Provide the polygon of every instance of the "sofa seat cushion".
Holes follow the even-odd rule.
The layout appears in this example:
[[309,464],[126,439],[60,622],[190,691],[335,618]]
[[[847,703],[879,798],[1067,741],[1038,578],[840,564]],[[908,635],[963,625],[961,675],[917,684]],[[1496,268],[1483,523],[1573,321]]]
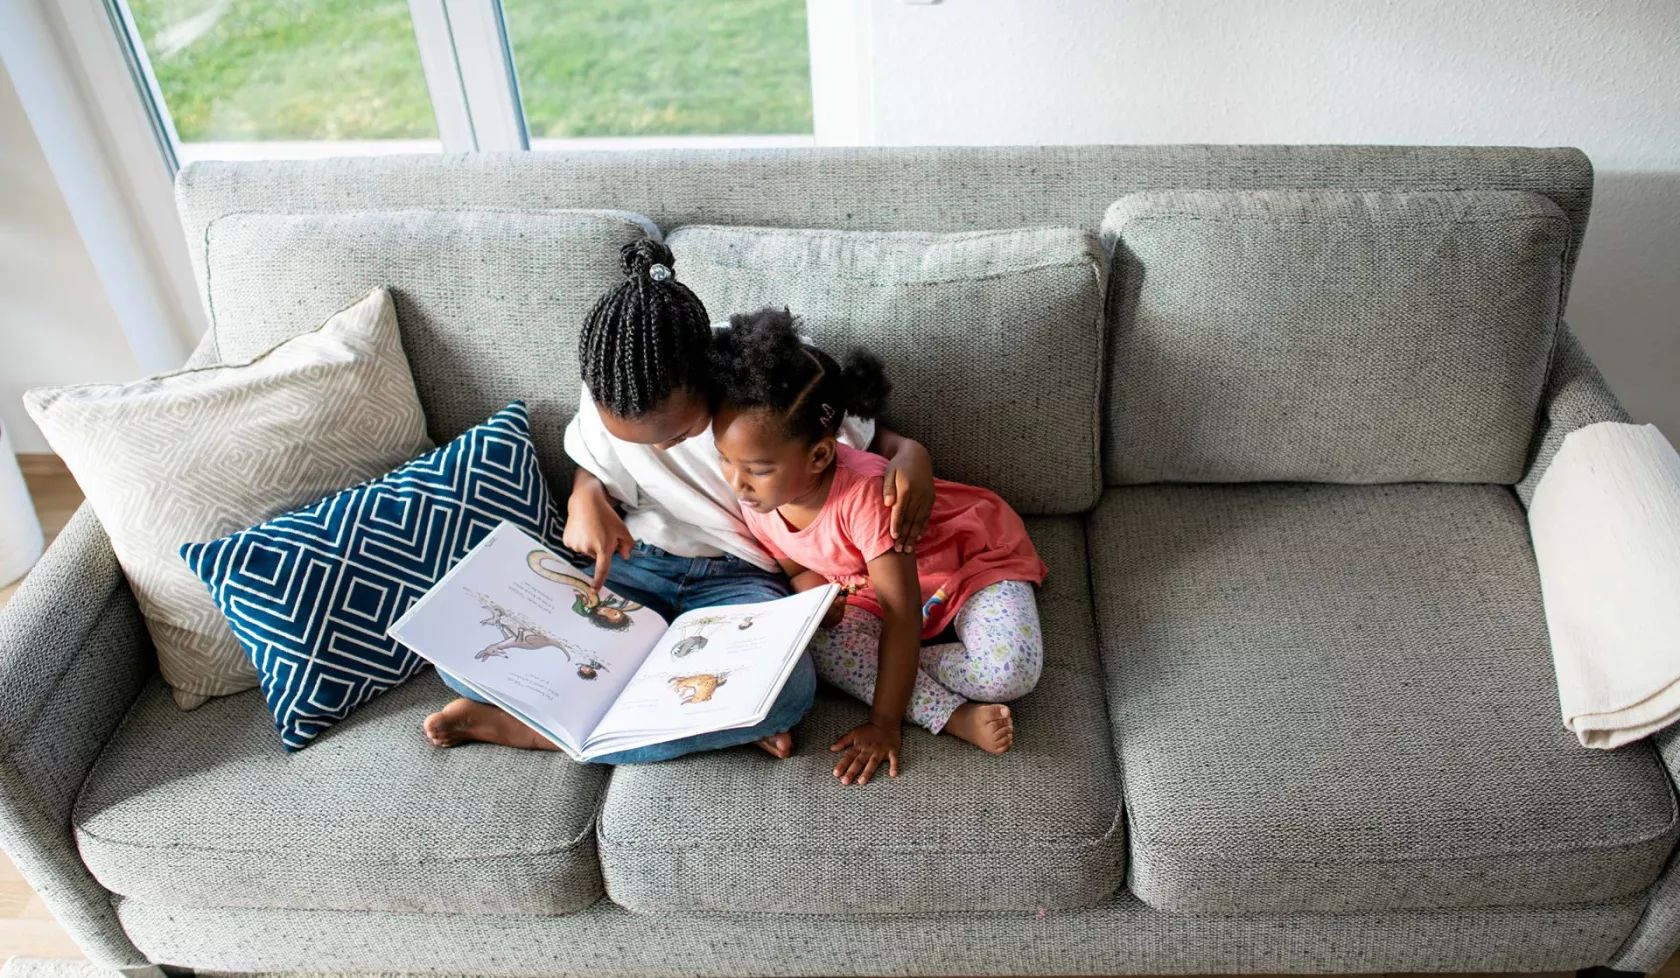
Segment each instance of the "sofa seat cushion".
[[173,708],[161,683],[147,688],[89,776],[74,810],[73,825],[84,861],[99,883],[119,895],[186,906],[538,915],[568,914],[598,900],[602,892],[594,841],[594,813],[607,769],[574,763],[559,754],[471,744],[447,750],[433,748],[420,731],[422,718],[454,697],[429,670],[371,702],[315,740],[309,750],[288,754],[275,741],[272,720],[255,690],[211,702],[188,714]]
[[1676,840],[1673,792],[1653,750],[1645,742],[1614,751],[1585,751],[1563,726],[1524,515],[1508,487],[1401,485],[1374,487],[1254,485],[1225,487],[1161,486],[1111,490],[1090,520],[1092,563],[1110,706],[1130,820],[1130,888],[1157,909],[1199,912],[1348,912],[1406,908],[1542,905],[1608,900],[1638,891],[1655,880]]
[[1051,570],[1038,598],[1047,652],[1038,689],[1014,704],[1017,737],[1012,752],[994,757],[949,736],[935,736],[906,725],[900,778],[879,777],[865,786],[843,786],[831,775],[834,759],[827,746],[867,716],[865,705],[828,688],[820,691],[813,711],[794,730],[795,754],[780,762],[753,747],[689,756],[669,763],[615,768],[602,806],[600,844],[608,895],[637,912],[700,911],[799,914],[864,914],[933,911],[1017,911],[1092,905],[1109,897],[1122,883],[1124,858],[1118,780],[1104,709],[1079,520],[1027,519],[1028,530]]

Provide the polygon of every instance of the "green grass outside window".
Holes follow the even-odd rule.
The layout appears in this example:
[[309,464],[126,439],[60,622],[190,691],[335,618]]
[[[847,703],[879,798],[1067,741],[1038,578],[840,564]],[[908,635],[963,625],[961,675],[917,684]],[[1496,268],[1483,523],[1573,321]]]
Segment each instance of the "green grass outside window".
[[[810,133],[812,124],[804,0],[503,0],[531,137]],[[437,136],[405,0],[128,0],[181,141],[423,139]]]

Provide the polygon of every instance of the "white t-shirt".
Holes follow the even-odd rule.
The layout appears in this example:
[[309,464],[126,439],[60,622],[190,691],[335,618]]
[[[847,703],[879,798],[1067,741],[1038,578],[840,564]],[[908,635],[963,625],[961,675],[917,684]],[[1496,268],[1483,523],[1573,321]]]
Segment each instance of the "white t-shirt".
[[[710,428],[667,450],[620,440],[606,430],[589,390],[581,389],[579,409],[564,434],[564,448],[574,462],[600,479],[611,496],[623,505],[626,526],[635,539],[683,557],[716,557],[729,553],[768,571],[778,569],[778,564],[757,542],[741,519],[739,504],[722,471]],[[876,422],[847,415],[843,418],[838,440],[852,447],[867,451],[875,436]]]

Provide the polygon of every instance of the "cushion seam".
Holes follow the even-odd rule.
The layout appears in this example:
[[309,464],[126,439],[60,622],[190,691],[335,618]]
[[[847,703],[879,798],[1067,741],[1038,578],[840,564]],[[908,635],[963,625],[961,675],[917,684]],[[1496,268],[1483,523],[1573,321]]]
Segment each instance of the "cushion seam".
[[[1634,839],[1609,843],[1562,847],[1492,851],[1475,854],[1365,857],[1352,856],[1329,859],[1317,859],[1297,857],[1239,856],[1185,856],[1174,853],[1174,857],[1210,864],[1226,862],[1303,865],[1394,864],[1418,862],[1464,862],[1481,860],[1563,855],[1574,853],[1631,850],[1662,841],[1664,837],[1674,834],[1677,822],[1675,807],[1671,800],[1669,821],[1660,831]],[[1158,852],[1173,852],[1179,846],[1196,846],[1197,843],[1163,843],[1157,839],[1150,839],[1137,829],[1134,816],[1133,849],[1139,851],[1152,849]]]
[[[913,278],[889,279],[873,278],[825,269],[824,278],[844,280],[848,282],[871,285],[893,285],[897,286],[963,284],[1065,269],[1078,269],[1089,265],[1095,260],[1087,255],[1076,260],[1049,262],[986,273],[940,278]],[[688,267],[699,265],[731,271],[752,271],[748,263],[722,261],[679,253],[678,258]]]
[[[1571,280],[1572,250],[1567,238],[1556,265],[1558,278],[1556,312],[1551,321],[1551,343],[1547,351],[1546,364],[1534,405],[1531,411],[1528,444],[1533,445],[1547,414],[1547,401],[1552,373],[1565,324],[1563,319],[1568,289]],[[1506,484],[1513,487],[1521,483],[1528,474],[1530,464],[1528,451],[1526,447],[1515,480]],[[1522,506],[1523,513],[1527,513],[1527,506]]]
[[[1104,469],[1102,455],[1102,434],[1105,418],[1103,407],[1106,381],[1106,363],[1108,324],[1107,319],[1108,293],[1113,284],[1104,274],[1104,263],[1098,256],[1087,259],[1097,291],[1097,299],[1095,317],[1094,394],[1091,405],[1092,419],[1089,427],[1091,468],[1089,475],[1092,489],[1084,510],[1088,510],[1099,503],[1104,487]],[[1106,711],[1107,698],[1105,693],[1104,706]],[[1080,535],[1083,544],[1083,526]]]
[[[180,904],[176,903],[164,904],[150,901],[145,897],[120,893],[107,889],[108,896],[114,908],[120,900],[133,900],[152,906],[168,906],[191,911],[211,910],[216,911],[259,912],[278,911],[288,912],[355,913],[370,913],[434,918],[460,915],[459,905],[452,909],[418,910],[408,908],[398,909],[389,905],[383,908],[346,905],[322,907],[318,903],[310,906],[271,901],[260,904],[231,904],[209,900],[199,903]],[[553,900],[554,909],[543,911],[524,911],[513,913],[486,911],[476,915],[500,919],[513,918],[547,919],[570,916],[595,905],[607,898],[604,887],[597,887],[597,893],[578,902]]]
[[[1117,806],[1109,827],[1101,836],[1067,840],[1068,844],[1017,846],[990,846],[983,848],[960,848],[942,845],[914,844],[879,846],[820,847],[806,843],[753,843],[750,847],[754,851],[775,850],[812,852],[824,855],[846,855],[856,853],[944,853],[966,855],[989,855],[1011,853],[1094,851],[1112,842],[1119,833],[1125,809],[1122,792],[1117,790]],[[599,847],[628,851],[680,853],[704,849],[716,849],[718,843],[739,841],[728,837],[698,838],[688,845],[672,845],[667,842],[645,844],[612,840],[597,826],[596,835]]]
[[[1266,911],[1243,913],[1201,912],[1195,916],[1239,919],[1250,918],[1272,920],[1280,918],[1305,919],[1352,917],[1366,918],[1394,913],[1421,916],[1462,916],[1466,910],[1480,909],[1530,914],[1553,910],[1612,907],[1639,902],[1641,897],[1648,899],[1649,887],[1633,894],[1599,901],[1521,905],[1495,908],[1437,907],[1420,907],[1383,911],[1324,911],[1290,912]],[[971,919],[982,916],[1003,920],[1020,920],[1024,910],[950,911],[922,911],[893,912],[897,919]],[[814,915],[788,913],[718,910],[705,912],[679,911],[674,913],[708,919],[725,918],[775,918],[804,919]],[[149,902],[139,898],[113,894],[113,903],[133,901],[149,908],[193,910],[197,908],[176,904]],[[603,896],[586,906],[592,907],[606,902],[635,915],[652,916],[617,903],[608,896]],[[872,919],[882,915],[847,913],[830,913],[822,916],[834,919]],[[314,908],[297,908],[294,912],[316,914],[341,914],[345,911]],[[386,912],[394,916],[429,918],[434,914]],[[504,919],[507,915],[469,914],[465,916]],[[1127,891],[1128,895],[1151,909],[1158,909]],[[1096,909],[1102,907],[1100,903],[1074,909]]]
[[[1113,842],[1114,832],[1097,838],[1067,845],[1007,847],[998,846],[981,849],[956,848],[936,845],[862,846],[843,848],[820,847],[806,844],[753,844],[748,851],[776,850],[830,856],[842,856],[863,853],[982,855],[996,855],[1020,853],[1091,853]],[[603,837],[599,841],[600,848],[628,852],[636,851],[643,852],[682,853],[700,850],[719,851],[718,843],[729,840],[712,838],[695,845],[677,846],[666,843],[644,844],[611,841]]]
[[[711,916],[724,914],[757,917],[775,917],[809,920],[847,919],[865,921],[876,921],[886,918],[900,918],[910,913],[928,913],[901,909],[887,909],[872,911],[815,909],[807,912],[783,910],[749,911],[720,909],[694,902],[675,904],[657,900],[650,904],[642,902],[643,909],[621,902],[608,892],[607,897],[615,905],[633,914],[650,916],[673,913],[683,913]],[[1092,899],[1046,899],[1039,895],[1008,907],[948,911],[952,915],[966,916],[983,913],[1020,915],[1040,910],[1073,911],[1095,908],[1112,899],[1124,883],[1123,879],[1113,885],[1100,887],[1100,894]],[[627,897],[634,903],[641,902]]]
[[920,243],[936,243],[942,239],[982,240],[1019,237],[1049,238],[1059,236],[1087,237],[1091,232],[1084,228],[1056,225],[979,229],[968,231],[929,231],[908,229],[898,230],[828,228],[794,228],[763,225],[679,224],[669,236],[685,233],[698,236],[763,238],[773,236],[804,238],[839,237],[854,239],[916,241]]
[[[457,856],[418,854],[413,859],[369,858],[358,858],[355,862],[363,864],[401,866],[434,863],[462,863],[513,860],[572,854],[589,834],[587,830],[583,834],[559,847],[523,852],[494,853]],[[221,848],[185,843],[171,843],[153,844],[133,842],[100,835],[77,823],[73,828],[78,836],[83,836],[97,844],[141,851],[154,851],[182,852],[226,856],[260,856],[269,858],[288,854],[279,850],[248,848],[241,849]],[[311,858],[301,862],[313,862]]]
[[204,283],[204,298],[212,343],[215,348],[217,362],[225,361],[219,330],[215,306],[211,255],[212,251],[211,230],[225,215],[219,215],[204,226],[202,233],[203,275]]
[[1148,900],[1134,891],[1128,890],[1135,899],[1156,912],[1184,916],[1228,918],[1319,917],[1357,917],[1384,916],[1392,914],[1457,916],[1476,911],[1537,913],[1630,905],[1648,901],[1653,882],[1629,892],[1594,900],[1565,903],[1523,903],[1448,905],[1405,905],[1370,909],[1320,910],[1243,909],[1227,910],[1193,907],[1162,901],[1158,897]]
[[[1212,215],[1192,213],[1168,212],[1125,216],[1116,220],[1112,226],[1118,230],[1129,224],[1151,221],[1162,222],[1180,221],[1200,223],[1248,223],[1287,227],[1302,226],[1347,225],[1374,228],[1413,228],[1497,225],[1540,222],[1560,225],[1566,229],[1570,228],[1567,219],[1547,214],[1461,219],[1373,220],[1335,217],[1279,219],[1257,215]],[[1567,249],[1567,239],[1559,248],[1560,252]]]
[[390,217],[403,215],[436,216],[488,215],[527,218],[579,217],[617,223],[646,234],[647,227],[622,215],[636,212],[615,208],[498,209],[473,207],[461,208],[422,208],[409,208],[329,210],[294,212],[255,209],[224,212],[213,219],[205,228],[207,239],[211,228],[225,220],[236,218],[282,218],[308,222],[343,218]]

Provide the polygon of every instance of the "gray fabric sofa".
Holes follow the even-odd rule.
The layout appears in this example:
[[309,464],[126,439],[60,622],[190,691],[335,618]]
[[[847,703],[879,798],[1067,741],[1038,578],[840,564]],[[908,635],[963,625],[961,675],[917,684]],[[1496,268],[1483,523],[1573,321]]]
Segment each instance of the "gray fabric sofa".
[[[1032,332],[965,335],[961,308],[922,322],[892,361],[906,379],[888,421],[931,446],[940,469],[1005,487],[1052,570],[1040,597],[1048,653],[1041,687],[1017,705],[1018,748],[1001,759],[910,730],[905,778],[860,789],[834,784],[823,748],[863,707],[823,692],[787,762],[744,749],[617,771],[491,747],[432,750],[417,727],[449,694],[429,671],[369,704],[301,753],[284,755],[255,691],[179,712],[158,680],[144,626],[97,519],[81,511],[0,617],[0,842],[90,958],[116,968],[568,975],[1108,974],[1117,973],[1657,970],[1680,944],[1674,735],[1608,752],[1583,750],[1561,724],[1524,507],[1564,434],[1624,413],[1560,317],[1593,195],[1590,163],[1571,149],[1140,146],[603,153],[192,165],[178,180],[182,219],[215,328],[197,356],[208,363],[257,342],[246,329],[299,332],[371,285],[391,284],[434,439],[445,440],[517,395],[529,399],[547,473],[563,489],[570,467],[553,447],[576,399],[575,317],[593,296],[556,295],[547,258],[506,234],[469,249],[426,214],[542,215],[563,208],[623,208],[675,233],[679,269],[721,315],[751,287],[686,265],[680,229],[692,225],[939,232],[1054,226],[1104,235],[1101,315]],[[217,234],[254,215],[284,215],[317,237]],[[1312,279],[1359,247],[1371,249],[1359,287]],[[795,306],[822,300],[797,268],[774,267]],[[1461,335],[1417,334],[1423,322],[1467,321]],[[386,259],[388,239],[424,260]]]

